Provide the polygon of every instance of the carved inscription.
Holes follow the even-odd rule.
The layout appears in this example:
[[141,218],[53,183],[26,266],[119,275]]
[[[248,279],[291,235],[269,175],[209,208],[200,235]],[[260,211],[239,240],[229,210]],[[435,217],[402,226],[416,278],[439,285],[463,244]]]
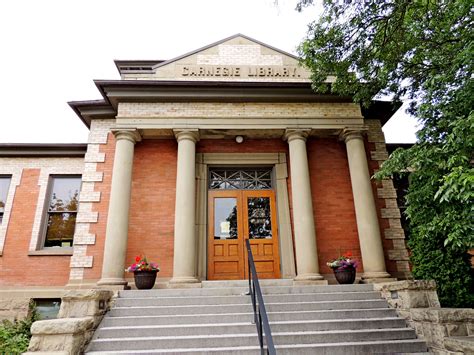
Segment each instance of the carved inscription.
[[189,65],[187,66],[181,66],[180,70],[181,76],[186,77],[251,77],[276,77],[297,78],[301,77],[301,68],[294,66],[227,66],[205,65]]

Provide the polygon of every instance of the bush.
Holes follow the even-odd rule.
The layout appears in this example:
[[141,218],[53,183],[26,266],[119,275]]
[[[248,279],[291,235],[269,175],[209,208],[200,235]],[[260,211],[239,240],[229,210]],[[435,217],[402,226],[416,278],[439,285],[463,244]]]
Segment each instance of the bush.
[[415,279],[434,279],[437,284],[437,291],[442,307],[474,307],[474,271],[470,265],[470,255],[464,251],[445,247],[442,239],[437,242],[429,238],[423,237],[422,235],[412,234],[408,243],[412,253],[411,258],[413,265],[412,273]]
[[26,351],[28,347],[31,336],[31,332],[30,331],[32,323],[39,319],[37,312],[36,313],[34,302],[30,302],[29,313],[27,318],[20,321],[16,320],[12,322],[5,320],[0,325],[0,354],[20,354]]

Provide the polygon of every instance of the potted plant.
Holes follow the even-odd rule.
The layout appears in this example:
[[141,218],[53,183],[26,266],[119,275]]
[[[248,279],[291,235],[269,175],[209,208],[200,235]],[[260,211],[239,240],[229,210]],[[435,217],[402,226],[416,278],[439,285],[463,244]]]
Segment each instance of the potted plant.
[[347,252],[332,261],[327,262],[327,264],[333,271],[336,279],[339,284],[353,284],[355,280],[356,274],[356,269],[358,265],[358,262],[352,258],[352,252]]
[[137,289],[150,289],[154,286],[156,279],[157,274],[160,270],[157,264],[152,262],[148,262],[146,257],[136,256],[135,263],[128,267],[125,271],[134,273],[134,278]]

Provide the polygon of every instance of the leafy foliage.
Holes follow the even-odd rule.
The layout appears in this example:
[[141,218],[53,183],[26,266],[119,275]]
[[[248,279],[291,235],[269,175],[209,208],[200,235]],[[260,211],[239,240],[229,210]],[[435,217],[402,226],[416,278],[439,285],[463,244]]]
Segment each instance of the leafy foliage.
[[31,336],[31,331],[30,333],[31,326],[39,317],[35,309],[33,301],[30,305],[29,314],[27,318],[20,321],[16,320],[12,322],[6,320],[0,323],[0,354],[20,354],[26,351],[28,347]]
[[[471,0],[437,1],[426,0],[344,1],[324,0],[324,12],[321,18],[309,25],[307,37],[299,49],[305,65],[311,69],[314,89],[319,92],[353,96],[354,100],[368,106],[376,95],[392,95],[394,100],[404,98],[410,100],[409,112],[417,117],[423,127],[417,133],[418,141],[412,148],[396,150],[375,176],[380,179],[396,175],[409,174],[410,185],[407,197],[407,213],[411,233],[409,242],[414,277],[437,280],[441,304],[445,306],[474,306],[474,277],[466,250],[474,248],[474,125],[473,100],[474,94],[473,75],[474,45],[473,36],[474,10]],[[298,10],[313,3],[313,0],[300,0]],[[334,81],[329,85],[328,77]]]

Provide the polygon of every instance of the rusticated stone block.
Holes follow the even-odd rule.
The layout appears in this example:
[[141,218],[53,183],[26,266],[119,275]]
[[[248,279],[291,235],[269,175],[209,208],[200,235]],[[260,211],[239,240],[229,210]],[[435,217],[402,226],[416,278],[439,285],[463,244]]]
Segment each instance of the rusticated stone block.
[[[445,354],[470,353],[468,352],[459,352],[460,348],[456,348],[455,341],[450,341],[451,337],[456,337],[460,339],[468,340],[474,337],[470,335],[474,326],[474,310],[468,308],[464,309],[448,308],[414,308],[400,311],[399,314],[407,320],[410,326],[414,328],[416,332],[422,339],[426,341],[431,351],[438,354]],[[466,349],[470,349],[468,343]]]
[[432,307],[440,307],[439,300],[436,291],[436,283],[432,280],[405,280],[379,285],[375,285],[374,287],[381,292],[382,296],[387,300],[391,307],[398,309],[423,308]]
[[109,307],[109,302],[113,295],[113,292],[109,290],[99,289],[87,289],[85,290],[70,290],[65,292],[62,297],[62,301],[59,313],[57,318],[67,318],[90,317],[94,318],[95,325],[96,327]]
[[0,320],[7,320],[11,321],[18,320],[22,320],[28,316],[30,298],[0,298]]
[[38,321],[34,323],[31,328],[32,337],[29,346],[28,351],[33,352],[56,352],[61,351],[70,354],[80,354],[83,350],[85,346],[92,336],[94,327],[94,319],[91,317],[84,317],[82,318],[70,318]]
[[447,350],[461,354],[474,354],[474,336],[470,336],[466,337],[462,336],[464,337],[452,337],[445,339],[444,344],[444,345]]
[[416,321],[423,321],[437,323],[447,323],[465,322],[474,323],[474,309],[466,308],[431,308],[427,309],[412,309],[411,311],[412,319]]

